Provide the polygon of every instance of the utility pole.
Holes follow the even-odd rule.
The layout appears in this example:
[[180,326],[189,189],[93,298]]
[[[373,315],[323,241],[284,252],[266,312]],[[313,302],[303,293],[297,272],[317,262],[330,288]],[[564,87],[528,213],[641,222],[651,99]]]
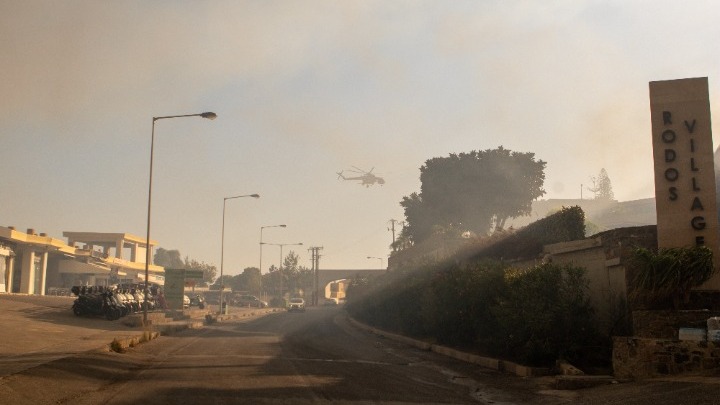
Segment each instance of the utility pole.
[[313,246],[308,249],[311,253],[311,257],[312,269],[314,276],[313,291],[314,291],[313,295],[312,304],[317,306],[319,303],[319,276],[318,272],[319,268],[319,262],[320,256],[319,251],[323,249],[322,247]]
[[390,219],[389,222],[391,224],[391,228],[387,228],[392,231],[392,241],[393,239],[392,245],[393,251],[397,251],[397,247],[395,245],[396,240],[395,231],[395,224],[397,223],[402,225],[403,223],[400,221],[394,219]]

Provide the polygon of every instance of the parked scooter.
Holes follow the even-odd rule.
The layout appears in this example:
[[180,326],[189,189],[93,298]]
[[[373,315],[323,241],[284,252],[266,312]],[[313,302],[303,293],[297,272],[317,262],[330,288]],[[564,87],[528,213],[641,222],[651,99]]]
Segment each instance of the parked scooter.
[[113,297],[112,292],[101,287],[74,286],[71,291],[79,297],[74,302],[72,307],[73,313],[77,316],[103,316],[110,320],[116,320],[121,316],[122,311],[117,305]]
[[136,300],[134,295],[129,292],[129,290],[122,290],[122,295],[124,298],[126,304],[130,309],[130,313],[135,313],[139,311],[140,309],[140,305],[138,301]]
[[139,311],[145,310],[146,306],[148,310],[154,310],[154,303],[152,300],[152,296],[148,295],[148,300],[146,303],[144,295],[144,291],[140,289],[133,289],[132,291],[136,301],[139,303]]
[[112,299],[113,299],[118,309],[120,309],[122,317],[129,315],[132,311],[132,307],[123,294],[116,291],[112,294]]

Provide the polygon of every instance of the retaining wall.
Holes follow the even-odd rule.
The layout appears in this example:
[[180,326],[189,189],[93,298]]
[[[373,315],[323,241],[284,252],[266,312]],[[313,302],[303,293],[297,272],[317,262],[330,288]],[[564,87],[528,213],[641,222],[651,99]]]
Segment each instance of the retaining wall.
[[613,343],[613,367],[615,377],[621,379],[637,379],[680,374],[687,374],[720,376],[720,342],[667,340],[635,337],[615,337]]

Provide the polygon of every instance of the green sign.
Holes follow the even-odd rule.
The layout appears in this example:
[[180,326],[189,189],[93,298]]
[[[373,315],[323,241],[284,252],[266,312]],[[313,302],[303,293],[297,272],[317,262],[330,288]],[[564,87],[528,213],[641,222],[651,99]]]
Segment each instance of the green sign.
[[201,270],[185,270],[185,279],[203,279],[204,275],[203,271]]
[[165,268],[165,275],[164,294],[168,309],[183,310],[184,285],[185,269],[173,269]]

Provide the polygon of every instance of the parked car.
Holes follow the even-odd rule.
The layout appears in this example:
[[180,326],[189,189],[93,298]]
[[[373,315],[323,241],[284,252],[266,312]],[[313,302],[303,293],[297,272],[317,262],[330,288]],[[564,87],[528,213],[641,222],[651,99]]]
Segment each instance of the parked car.
[[335,306],[339,305],[339,302],[337,298],[330,297],[325,299],[324,304],[326,306]]
[[190,302],[189,305],[192,306],[196,306],[200,308],[198,309],[204,309],[205,307],[205,301],[204,297],[198,294],[194,295],[196,296],[190,298]]
[[233,303],[238,306],[264,308],[268,306],[267,302],[263,301],[256,297],[251,295],[241,295],[233,298]]
[[287,308],[289,312],[295,312],[293,311],[301,312],[305,312],[305,303],[304,299],[300,298],[291,298],[289,301],[288,306]]
[[[203,297],[205,301],[206,304],[211,305],[218,305],[220,304],[219,297],[219,291],[207,291],[203,293]],[[227,299],[227,297],[224,298]]]
[[183,308],[189,308],[190,304],[190,300],[189,296],[185,295],[183,297]]

